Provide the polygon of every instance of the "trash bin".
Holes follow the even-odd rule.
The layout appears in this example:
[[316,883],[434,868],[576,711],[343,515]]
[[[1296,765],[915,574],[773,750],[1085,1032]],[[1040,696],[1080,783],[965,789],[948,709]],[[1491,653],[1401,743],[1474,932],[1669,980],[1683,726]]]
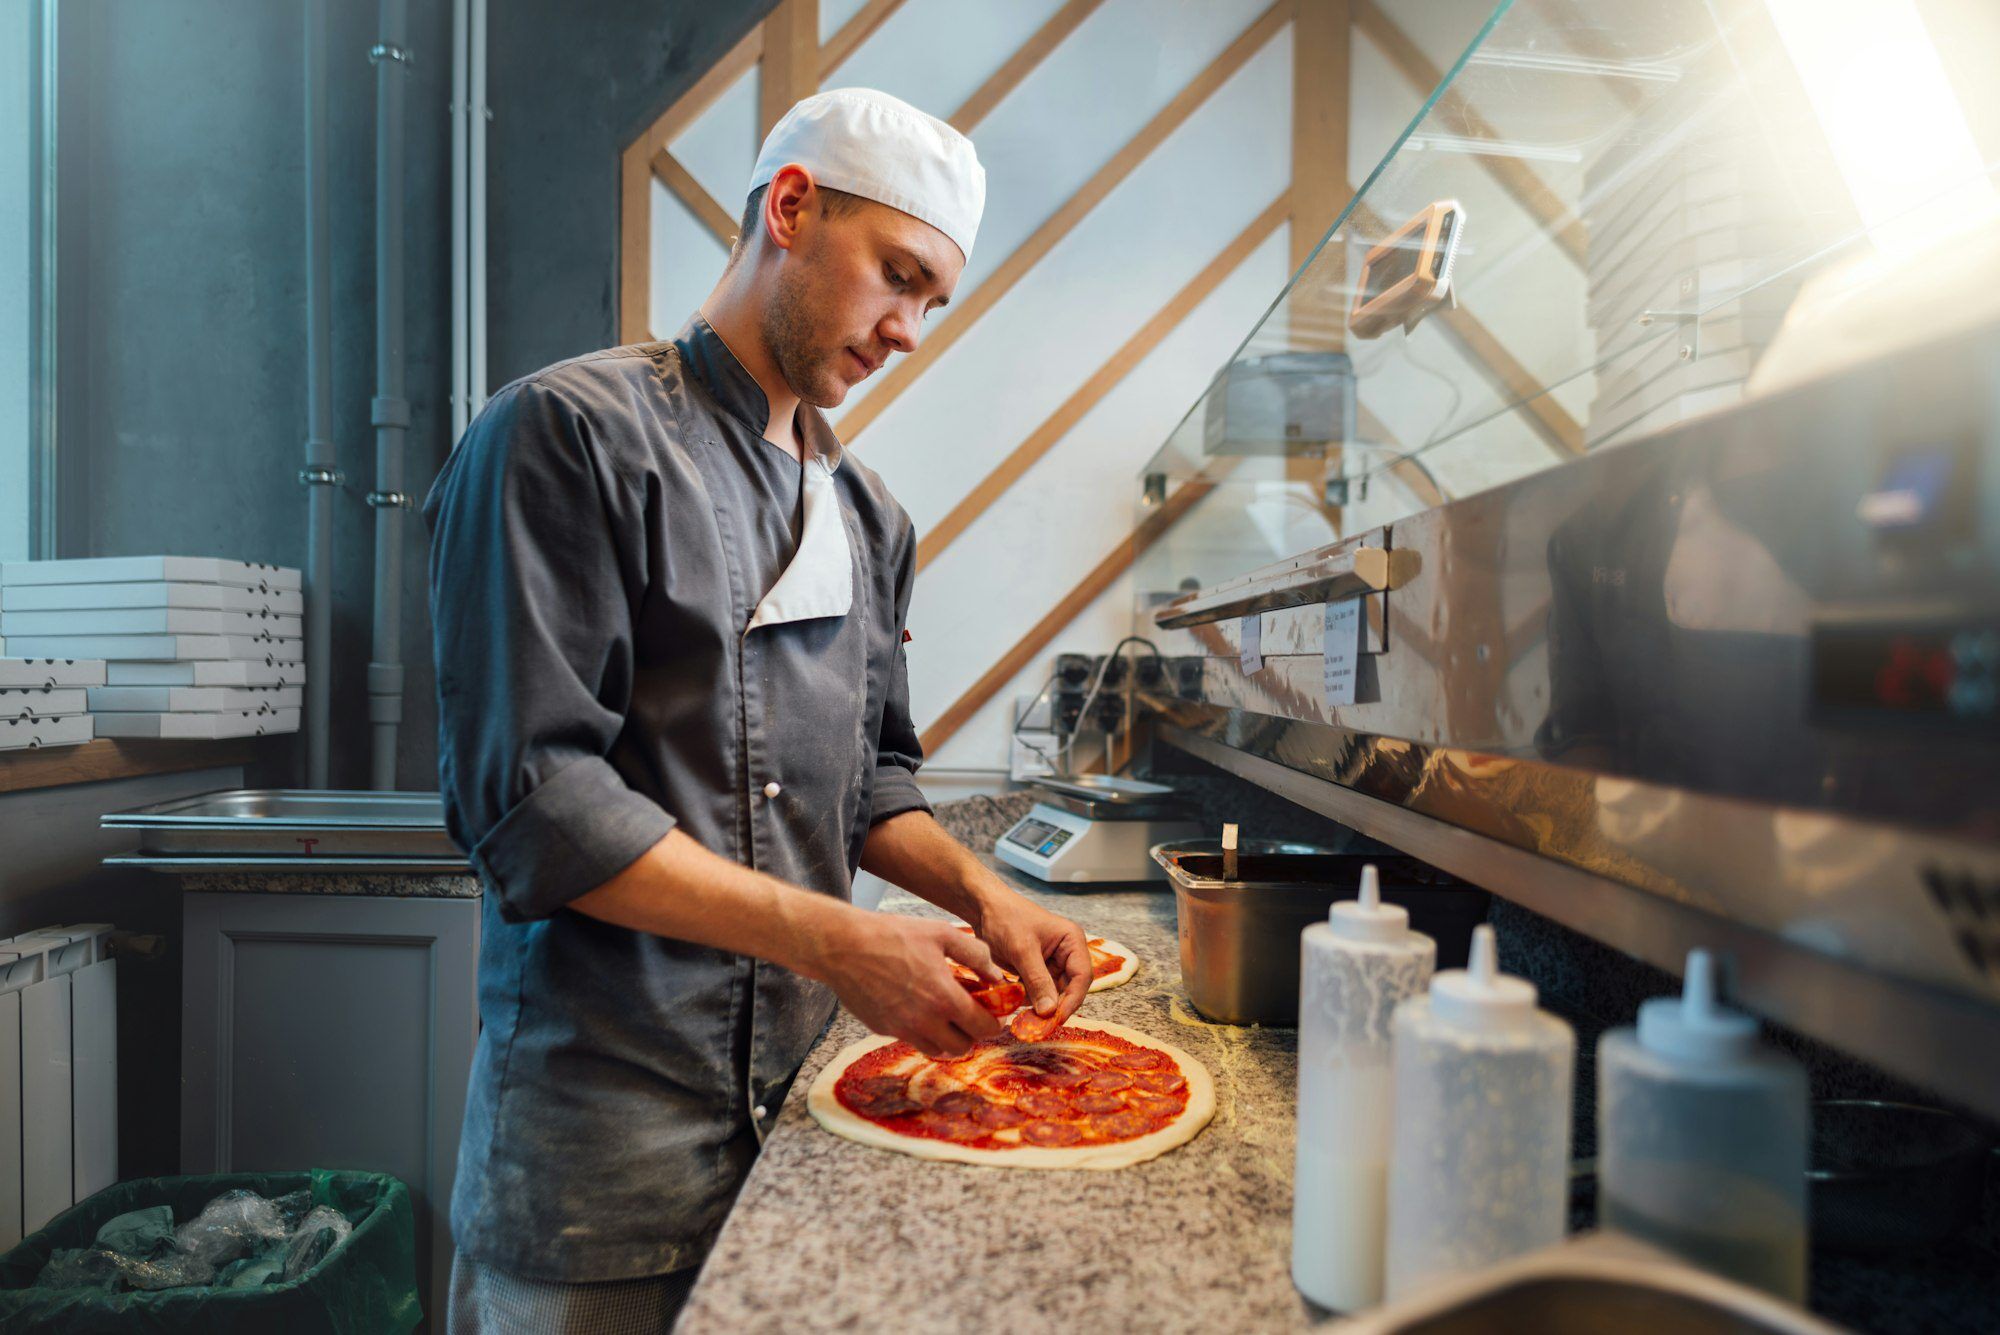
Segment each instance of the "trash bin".
[[[288,1173],[247,1173],[143,1179],[114,1184],[60,1215],[0,1257],[0,1329],[15,1335],[34,1333],[198,1331],[226,1335],[242,1332],[328,1333],[338,1335],[403,1335],[422,1319],[415,1270],[413,1212],[407,1188],[392,1176],[368,1172],[314,1170]],[[178,1222],[194,1218],[216,1197],[238,1187],[272,1199],[309,1188],[313,1204],[338,1210],[353,1228],[330,1252],[295,1279],[245,1288],[201,1286],[145,1291],[37,1287],[37,1281],[55,1250],[91,1247],[100,1227],[122,1214],[167,1205]]]

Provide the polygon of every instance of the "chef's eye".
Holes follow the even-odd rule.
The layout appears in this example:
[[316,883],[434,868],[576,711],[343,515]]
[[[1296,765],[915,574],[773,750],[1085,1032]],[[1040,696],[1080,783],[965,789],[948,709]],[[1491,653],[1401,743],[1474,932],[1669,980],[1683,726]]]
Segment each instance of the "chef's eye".
[[892,266],[885,266],[885,276],[891,285],[898,288],[906,286],[909,281],[906,276]]

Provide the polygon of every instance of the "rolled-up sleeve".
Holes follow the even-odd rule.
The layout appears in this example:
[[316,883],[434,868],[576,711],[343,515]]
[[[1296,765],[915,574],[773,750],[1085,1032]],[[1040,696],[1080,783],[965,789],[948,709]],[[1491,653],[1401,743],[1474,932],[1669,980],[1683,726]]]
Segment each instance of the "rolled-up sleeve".
[[439,696],[440,782],[447,824],[510,922],[545,918],[628,867],[674,827],[675,820],[658,802],[630,788],[608,758],[625,724],[633,681],[632,591],[642,582],[617,538],[639,531],[644,499],[615,467],[594,425],[558,392],[531,381],[514,385],[491,400],[449,458],[424,508],[431,534],[430,595]]
[[907,527],[898,555],[895,630],[896,637],[878,742],[869,820],[870,825],[911,810],[932,811],[913,777],[922,764],[922,746],[910,714],[907,669],[902,639],[915,577],[915,533]]

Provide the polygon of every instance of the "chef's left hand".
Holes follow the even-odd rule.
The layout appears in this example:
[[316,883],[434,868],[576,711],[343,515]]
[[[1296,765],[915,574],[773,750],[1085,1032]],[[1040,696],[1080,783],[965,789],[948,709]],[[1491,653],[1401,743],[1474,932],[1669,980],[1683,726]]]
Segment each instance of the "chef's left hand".
[[1058,1025],[1068,1019],[1082,1003],[1094,977],[1087,937],[1076,924],[1037,906],[1018,893],[999,884],[996,877],[975,926],[977,936],[988,946],[996,962],[1015,973],[1021,980],[1033,1011],[1043,1017],[1054,1016]]

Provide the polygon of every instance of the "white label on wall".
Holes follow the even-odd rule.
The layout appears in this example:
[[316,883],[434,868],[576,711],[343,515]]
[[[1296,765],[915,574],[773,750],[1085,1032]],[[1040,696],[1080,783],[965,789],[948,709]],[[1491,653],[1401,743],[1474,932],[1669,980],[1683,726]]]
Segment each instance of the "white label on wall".
[[1356,673],[1359,657],[1362,616],[1362,599],[1354,598],[1326,605],[1323,650],[1323,686],[1327,706],[1353,705],[1356,698]]
[[1240,627],[1241,648],[1240,653],[1241,669],[1244,674],[1253,674],[1261,670],[1263,663],[1261,648],[1261,613],[1254,613],[1241,618]]

